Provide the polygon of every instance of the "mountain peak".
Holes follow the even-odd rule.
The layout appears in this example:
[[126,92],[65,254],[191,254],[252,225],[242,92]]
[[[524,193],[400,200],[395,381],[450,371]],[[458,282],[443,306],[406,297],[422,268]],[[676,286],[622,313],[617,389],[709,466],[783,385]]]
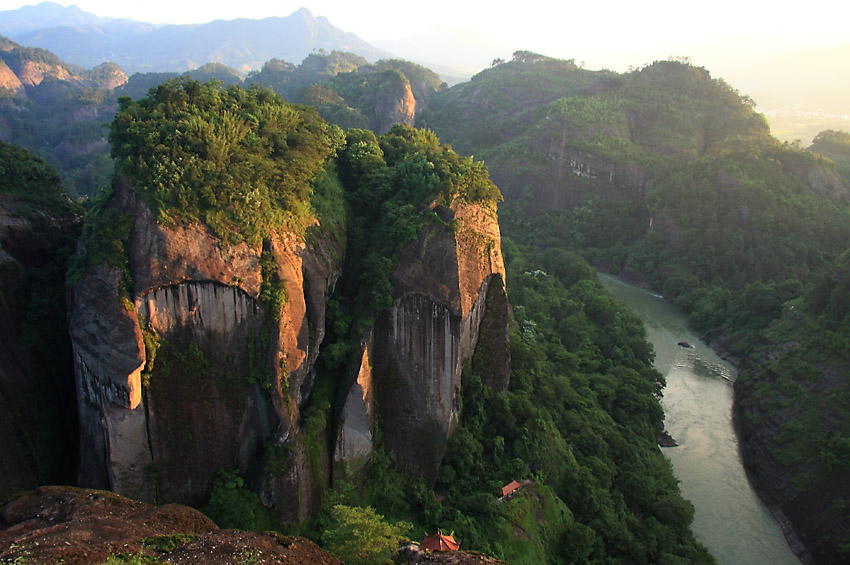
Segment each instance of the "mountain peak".
[[300,17],[305,20],[313,20],[315,19],[313,15],[309,9],[305,7],[302,7],[292,14],[292,16],[296,16]]
[[60,26],[76,26],[104,22],[105,19],[81,9],[76,5],[65,6],[52,2],[43,2],[36,5],[29,5],[13,10],[0,11],[0,33],[13,37],[24,34],[37,29],[50,28]]

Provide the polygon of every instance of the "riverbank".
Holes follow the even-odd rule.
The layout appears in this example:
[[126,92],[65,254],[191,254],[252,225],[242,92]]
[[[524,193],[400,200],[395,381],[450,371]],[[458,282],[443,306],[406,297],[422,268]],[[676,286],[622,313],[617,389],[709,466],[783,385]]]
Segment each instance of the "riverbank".
[[[741,405],[741,388],[737,379],[733,387],[733,398],[732,411],[733,425],[742,446],[740,451],[744,469],[750,483],[761,501],[769,511],[780,527],[791,551],[800,559],[801,563],[808,565],[814,562],[812,556],[803,543],[788,516],[784,513],[780,504],[774,500],[770,493],[758,479],[752,470],[759,456],[747,448],[747,441],[743,434],[744,424],[744,415]],[[718,357],[732,364],[740,374],[746,360],[734,351],[734,347],[745,338],[742,334],[732,336],[721,336],[710,341],[709,345]]]
[[[651,291],[627,285],[610,275],[600,274],[600,281],[644,320],[648,338],[656,350],[656,367],[668,380],[662,401],[666,416],[666,428],[680,445],[661,449],[672,463],[683,495],[694,504],[695,514],[692,528],[695,534],[721,563],[733,564],[760,563],[800,563],[785,540],[782,529],[757,494],[744,469],[732,417],[733,383],[737,376],[736,367],[722,359],[687,326],[687,318],[683,313]],[[693,348],[679,347],[679,341],[692,344]]]

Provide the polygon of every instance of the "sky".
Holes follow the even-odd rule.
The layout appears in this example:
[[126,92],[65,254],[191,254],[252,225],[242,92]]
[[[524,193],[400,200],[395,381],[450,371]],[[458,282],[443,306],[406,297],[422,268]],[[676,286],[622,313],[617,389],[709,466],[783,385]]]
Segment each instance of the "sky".
[[[677,0],[598,0],[581,4],[548,0],[525,0],[496,7],[493,2],[445,0],[409,3],[385,0],[358,2],[347,0],[241,0],[237,2],[216,2],[193,0],[123,0],[57,0],[62,5],[75,4],[83,10],[105,17],[124,17],[153,23],[203,23],[214,19],[261,18],[272,16],[286,16],[304,6],[316,16],[325,16],[338,28],[352,32],[368,41],[398,39],[440,24],[471,27],[492,37],[511,50],[524,49],[555,57],[585,60],[590,68],[606,67],[618,70],[629,64],[638,65],[671,55],[690,55],[696,64],[705,64],[700,59],[724,56],[728,52],[745,53],[748,57],[767,56],[808,48],[833,47],[850,42],[850,28],[847,24],[850,9],[837,0],[811,0],[793,5],[782,1],[722,0],[700,3]],[[36,3],[17,0],[0,0],[0,9],[5,10]]]

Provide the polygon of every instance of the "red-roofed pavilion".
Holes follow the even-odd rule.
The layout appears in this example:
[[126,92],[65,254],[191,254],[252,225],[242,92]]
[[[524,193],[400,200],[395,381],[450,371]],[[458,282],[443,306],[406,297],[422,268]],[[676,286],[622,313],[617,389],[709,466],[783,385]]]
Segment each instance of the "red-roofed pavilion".
[[444,535],[440,530],[436,534],[429,536],[426,535],[420,545],[420,550],[437,551],[455,551],[459,549],[460,544],[454,540],[453,536],[454,532],[448,535]]
[[512,482],[502,488],[501,495],[502,497],[506,497],[514,492],[523,486],[523,485],[515,480],[512,481]]

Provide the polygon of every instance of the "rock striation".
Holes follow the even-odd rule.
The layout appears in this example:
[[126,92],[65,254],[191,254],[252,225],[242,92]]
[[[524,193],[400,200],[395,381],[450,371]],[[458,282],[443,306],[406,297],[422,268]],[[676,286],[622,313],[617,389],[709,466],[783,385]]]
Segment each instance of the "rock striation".
[[[418,238],[402,249],[392,280],[392,306],[378,314],[370,338],[363,341],[362,354],[351,373],[335,455],[336,462],[348,464],[348,472],[359,470],[371,448],[371,431],[378,417],[384,444],[393,453],[400,467],[413,474],[422,474],[427,480],[434,481],[445,450],[446,441],[456,427],[460,413],[461,375],[464,363],[472,358],[478,344],[482,322],[487,319],[501,325],[502,347],[506,346],[507,326],[507,301],[488,300],[488,293],[504,294],[504,269],[496,211],[481,205],[465,203],[455,199],[450,206],[432,205],[431,209],[443,223],[420,228]],[[494,380],[507,387],[505,366]]]
[[[81,426],[81,455],[80,484],[106,488],[138,500],[178,502],[200,505],[206,502],[215,473],[223,469],[236,469],[268,484],[269,502],[289,508],[293,519],[299,518],[303,470],[294,462],[285,476],[265,476],[262,470],[267,444],[289,445],[297,454],[299,410],[312,391],[311,373],[324,332],[324,300],[339,274],[339,244],[325,241],[320,233],[306,242],[289,233],[273,233],[263,245],[225,244],[200,223],[161,224],[138,196],[132,181],[118,178],[109,206],[133,219],[127,243],[127,269],[102,265],[89,267],[72,292],[70,313]],[[271,268],[284,287],[286,300],[278,313],[260,299],[264,275],[261,263],[266,256],[272,257]]]

